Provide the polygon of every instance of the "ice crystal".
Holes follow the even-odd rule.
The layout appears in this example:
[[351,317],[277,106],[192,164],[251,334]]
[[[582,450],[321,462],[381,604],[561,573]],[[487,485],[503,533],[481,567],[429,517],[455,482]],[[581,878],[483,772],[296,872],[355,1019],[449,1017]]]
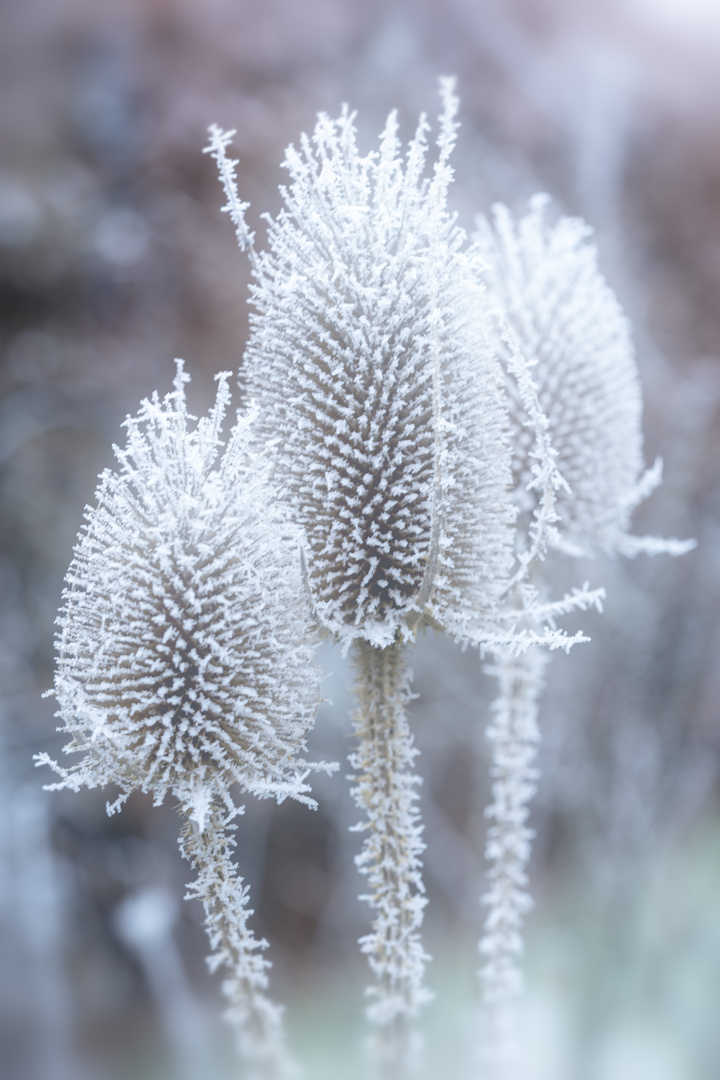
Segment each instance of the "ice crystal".
[[[319,621],[346,643],[358,637],[380,646],[411,635],[422,617],[459,637],[493,620],[510,559],[514,513],[509,495],[510,457],[501,370],[489,347],[479,311],[478,265],[446,204],[452,172],[448,159],[455,141],[455,97],[446,81],[437,160],[426,177],[427,121],[422,117],[403,162],[395,113],[390,114],[377,151],[364,156],[358,150],[353,116],[345,109],[336,121],[320,115],[312,139],[303,136],[300,151],[290,146],[284,163],[292,181],[283,191],[285,206],[269,225],[268,250],[254,255],[253,314],[243,376],[247,392],[259,406],[258,432],[272,447],[274,475],[306,536],[307,581]],[[234,164],[225,158],[227,136],[213,128],[211,146],[228,193],[228,207],[244,246],[252,242],[232,180]]]
[[161,402],[157,395],[143,402],[137,417],[126,419],[127,446],[114,449],[121,468],[101,474],[96,508],[90,508],[68,573],[59,623],[55,693],[70,741],[65,752],[83,754],[81,761],[65,770],[42,756],[63,778],[55,787],[119,785],[122,801],[133,788],[152,793],[157,804],[171,791],[201,825],[214,798],[232,806],[231,786],[262,796],[303,797],[307,768],[300,756],[320,698],[303,598],[297,540],[270,500],[261,464],[249,449],[249,420],[238,421],[219,465],[220,429],[229,398],[227,373],[220,376],[215,408],[193,428],[186,406],[183,369],[180,363],[173,390]]

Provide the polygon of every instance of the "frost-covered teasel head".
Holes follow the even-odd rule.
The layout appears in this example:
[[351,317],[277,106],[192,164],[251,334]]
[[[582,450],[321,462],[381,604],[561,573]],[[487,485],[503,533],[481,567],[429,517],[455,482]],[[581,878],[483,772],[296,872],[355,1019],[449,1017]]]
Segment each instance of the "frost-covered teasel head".
[[249,420],[239,419],[219,464],[220,428],[229,397],[228,374],[220,376],[215,407],[195,426],[187,412],[181,363],[172,392],[143,402],[136,418],[127,418],[127,446],[116,450],[120,470],[102,473],[95,508],[89,508],[68,574],[59,622],[55,691],[65,728],[73,737],[65,752],[83,754],[82,760],[66,770],[54,765],[65,787],[119,785],[122,799],[135,788],[152,793],[157,803],[170,791],[201,820],[216,797],[231,805],[231,785],[262,796],[302,796],[307,767],[300,758],[319,698],[296,540],[273,507],[261,466],[249,448]]
[[[492,221],[480,217],[476,240],[489,266],[482,275],[488,287],[484,300],[488,308],[502,310],[510,335],[503,348],[517,347],[529,363],[541,407],[548,420],[548,437],[557,455],[556,466],[570,489],[557,491],[558,532],[562,540],[581,550],[622,549],[632,512],[644,492],[638,487],[643,467],[641,423],[642,401],[629,324],[615,296],[599,271],[595,246],[589,239],[590,230],[581,220],[562,217],[553,224],[547,220],[547,196],[535,196],[527,215],[516,222],[506,206],[495,206]],[[513,467],[516,492],[524,509],[531,509],[533,496],[527,494],[533,440],[523,405],[509,381],[514,452]]]
[[[455,97],[446,81],[437,160],[426,176],[427,126],[424,117],[403,156],[394,112],[389,117],[377,150],[364,156],[358,150],[353,116],[344,110],[337,121],[320,115],[313,136],[288,149],[284,165],[290,177],[281,212],[269,225],[268,250],[254,255],[253,316],[243,375],[248,394],[259,405],[258,431],[272,444],[273,474],[306,536],[307,581],[320,622],[346,642],[359,637],[381,647],[410,634],[423,618],[461,637],[491,621],[508,571],[514,513],[510,497],[510,459],[507,417],[499,364],[488,348],[478,310],[478,274],[445,200],[453,174],[448,161],[455,139]],[[250,242],[224,153],[228,137],[214,129],[210,148],[220,164],[241,242]]]

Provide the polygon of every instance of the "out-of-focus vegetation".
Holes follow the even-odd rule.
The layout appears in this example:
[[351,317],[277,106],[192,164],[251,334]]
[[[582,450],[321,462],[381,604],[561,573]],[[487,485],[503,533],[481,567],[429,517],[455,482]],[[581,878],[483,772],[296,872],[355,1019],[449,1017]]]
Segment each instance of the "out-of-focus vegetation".
[[[528,924],[528,996],[524,1018],[531,1080],[712,1080],[720,1068],[720,817],[718,771],[720,744],[720,303],[720,20],[709,0],[569,5],[561,0],[422,0],[385,4],[375,0],[212,0],[202,5],[183,0],[18,0],[2,5],[0,41],[0,978],[2,1068],[11,1080],[233,1076],[227,1036],[217,1020],[221,994],[205,970],[200,912],[180,902],[189,873],[176,850],[176,810],[133,797],[119,817],[105,818],[103,793],[46,795],[30,760],[35,750],[59,751],[51,702],[39,696],[51,683],[53,622],[76,533],[125,416],[150,391],[169,387],[177,354],[193,374],[189,402],[204,410],[214,394],[213,372],[240,367],[246,333],[249,268],[237,250],[212,163],[201,154],[209,122],[236,128],[240,191],[256,208],[277,208],[283,148],[313,124],[315,113],[351,103],[369,146],[394,105],[407,135],[420,109],[436,112],[436,76],[455,72],[462,102],[453,199],[463,225],[498,198],[518,209],[539,189],[595,225],[604,271],[633,321],[646,403],[646,458],[665,457],[665,485],[639,512],[635,531],[698,538],[698,550],[689,557],[554,567],[558,587],[586,579],[608,590],[606,614],[576,617],[594,641],[552,661],[541,717],[544,741],[532,871],[537,907]],[[313,1077],[361,1074],[361,987],[355,940],[365,929],[353,859],[359,840],[346,832],[355,815],[341,774],[315,782],[320,809],[249,803],[240,827],[237,858],[254,894],[258,930],[271,940],[275,994],[287,1002],[290,1036]],[[476,1017],[476,943],[481,921],[483,809],[488,799],[483,740],[490,692],[477,656],[428,636],[416,648],[413,720],[420,749],[426,831],[427,935],[437,1002],[427,1010],[427,1076],[462,1075]],[[312,747],[318,756],[343,760],[348,750],[348,677],[338,651],[321,653],[329,677]]]

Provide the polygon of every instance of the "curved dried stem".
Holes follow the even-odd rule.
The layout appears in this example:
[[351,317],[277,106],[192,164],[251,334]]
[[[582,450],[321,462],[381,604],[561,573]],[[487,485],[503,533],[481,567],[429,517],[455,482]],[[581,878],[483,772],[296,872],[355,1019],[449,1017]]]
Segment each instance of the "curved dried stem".
[[366,817],[354,830],[366,833],[362,853],[355,858],[360,872],[368,878],[369,892],[360,897],[368,902],[374,914],[371,932],[359,940],[377,981],[367,992],[374,1000],[367,1015],[379,1028],[377,1047],[385,1076],[397,1079],[409,1071],[412,1057],[412,1039],[408,1021],[431,996],[423,984],[424,968],[429,958],[422,947],[420,932],[426,900],[421,876],[422,830],[416,805],[419,778],[412,773],[416,753],[406,716],[411,674],[405,663],[405,647],[398,642],[382,650],[360,640],[353,645],[358,707],[353,723],[360,744],[349,760],[357,782],[351,793]]

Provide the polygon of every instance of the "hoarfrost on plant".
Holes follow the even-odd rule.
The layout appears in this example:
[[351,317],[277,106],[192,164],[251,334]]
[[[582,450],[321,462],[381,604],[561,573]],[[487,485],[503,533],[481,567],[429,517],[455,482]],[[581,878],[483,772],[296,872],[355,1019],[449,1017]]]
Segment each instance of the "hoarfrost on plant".
[[305,798],[307,767],[300,756],[319,701],[318,679],[312,661],[313,642],[303,601],[297,536],[282,518],[270,495],[262,462],[249,448],[251,419],[239,418],[219,463],[222,421],[229,400],[228,373],[220,375],[215,407],[193,427],[186,406],[183,369],[180,361],[173,391],[160,401],[157,394],[143,402],[136,418],[128,418],[126,448],[115,448],[120,470],[102,473],[95,508],[90,508],[68,572],[59,623],[55,691],[66,730],[73,736],[65,752],[83,754],[83,760],[65,770],[41,755],[62,777],[59,787],[119,785],[119,803],[135,788],[152,793],[157,803],[171,790],[201,825],[217,797],[230,806],[232,784],[260,796]]
[[[455,100],[450,82],[445,82],[437,161],[426,177],[427,123],[422,117],[403,162],[395,112],[389,116],[377,151],[364,156],[358,150],[353,116],[345,109],[336,121],[320,115],[313,135],[287,151],[285,162],[291,183],[282,190],[285,206],[269,225],[268,250],[254,253],[253,314],[243,373],[244,387],[259,406],[258,435],[272,446],[273,476],[306,535],[307,581],[319,622],[347,643],[359,637],[381,647],[410,636],[423,618],[460,638],[495,619],[498,597],[510,567],[514,510],[509,496],[510,454],[501,370],[486,339],[480,311],[478,266],[446,204],[452,172],[448,159],[455,141]],[[210,150],[219,163],[231,213],[243,245],[250,243],[243,208],[233,187],[233,164],[225,158],[226,136],[212,128]]]

